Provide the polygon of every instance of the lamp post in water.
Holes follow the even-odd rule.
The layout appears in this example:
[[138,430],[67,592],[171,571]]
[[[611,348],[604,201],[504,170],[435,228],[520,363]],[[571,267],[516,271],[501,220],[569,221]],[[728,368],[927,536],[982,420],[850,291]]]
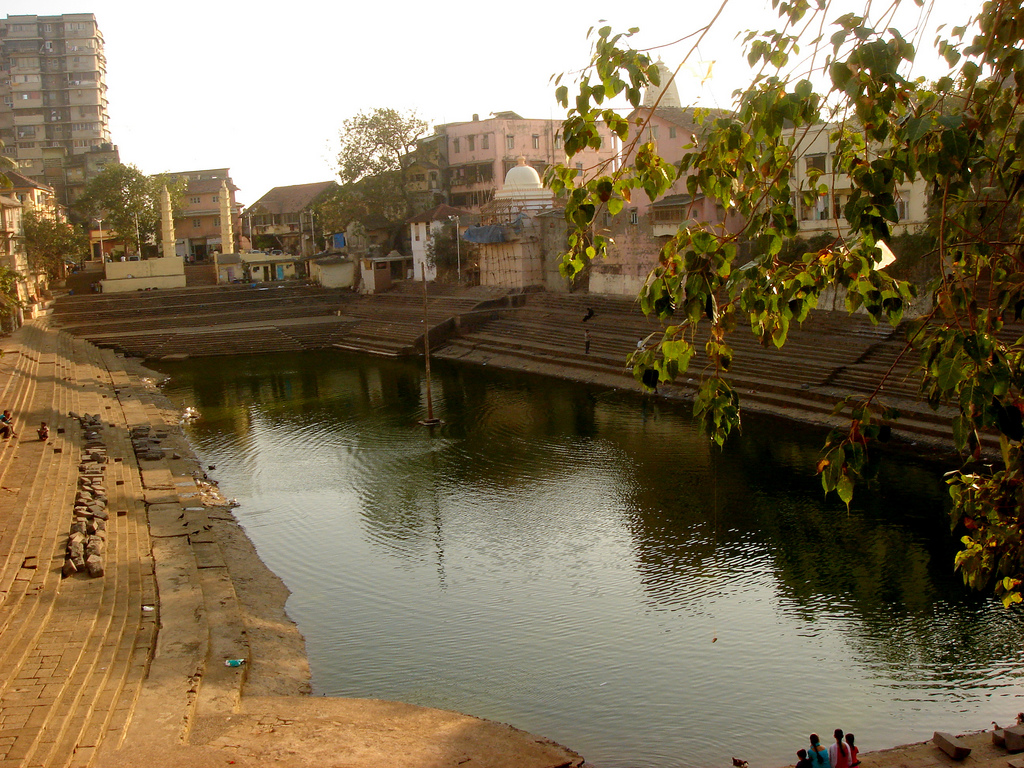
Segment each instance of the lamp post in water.
[[441,420],[433,417],[430,364],[429,345],[429,329],[427,311],[428,306],[427,293],[427,282],[424,268],[422,272],[423,297],[424,301],[423,338],[426,384],[427,418],[418,422],[424,426],[435,426],[440,424]]
[[461,286],[461,262],[460,245],[459,222],[459,215],[454,215],[449,217],[449,220],[455,222],[455,235],[457,250],[457,283]]

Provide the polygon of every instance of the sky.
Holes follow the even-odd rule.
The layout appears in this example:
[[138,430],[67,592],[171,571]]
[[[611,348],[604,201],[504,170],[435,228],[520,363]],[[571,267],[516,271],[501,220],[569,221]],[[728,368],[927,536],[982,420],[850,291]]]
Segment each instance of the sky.
[[[345,119],[381,106],[415,113],[431,125],[487,118],[492,112],[513,111],[527,118],[565,118],[554,98],[553,74],[578,72],[591,58],[587,29],[608,24],[617,30],[640,27],[630,42],[637,48],[652,47],[673,68],[684,58],[693,40],[672,44],[708,23],[719,9],[720,0],[708,3],[536,0],[507,3],[454,0],[445,4],[311,1],[226,3],[221,0],[184,0],[168,5],[132,0],[4,0],[4,15],[94,12],[105,41],[111,134],[123,160],[149,173],[228,167],[239,189],[237,199],[248,206],[273,187],[333,179],[338,131]],[[728,108],[732,91],[750,78],[736,33],[751,27],[777,27],[768,0],[731,0],[677,81],[682,102]],[[937,0],[928,29],[947,16],[959,23],[981,3]],[[905,30],[918,22],[920,12],[907,0]]]

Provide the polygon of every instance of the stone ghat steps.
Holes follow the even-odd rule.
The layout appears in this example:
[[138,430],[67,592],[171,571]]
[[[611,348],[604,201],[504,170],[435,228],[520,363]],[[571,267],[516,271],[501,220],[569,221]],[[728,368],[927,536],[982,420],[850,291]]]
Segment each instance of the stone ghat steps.
[[164,329],[172,325],[186,323],[193,327],[202,326],[207,327],[254,321],[329,316],[338,313],[339,303],[332,297],[319,297],[314,300],[290,300],[282,302],[264,302],[260,305],[234,305],[228,310],[209,312],[197,310],[186,315],[132,314],[121,318],[86,322],[71,325],[58,323],[52,324],[86,338],[97,337],[114,332],[123,334]]
[[216,286],[218,282],[217,266],[211,262],[206,264],[187,264],[183,267],[186,280],[186,287],[195,287]]
[[[60,564],[71,518],[82,432],[68,413],[86,406],[116,423],[117,419],[102,369],[96,365],[95,353],[64,334],[46,334],[30,325],[19,332],[23,346],[39,359],[31,398],[25,399],[25,421],[47,420],[52,432],[47,442],[23,438],[17,452],[22,483],[10,516],[4,516],[4,598],[0,606],[0,716],[8,739],[0,743],[0,760],[4,765],[87,766],[95,745],[108,733],[124,727],[130,700],[141,683],[155,632],[155,616],[141,611],[142,600],[156,600],[152,581],[145,582],[145,564],[149,549],[144,510],[132,507],[126,493],[132,477],[131,467],[122,462],[110,464],[107,475],[112,510],[123,509],[124,515],[110,515],[105,576],[96,580],[84,575],[61,579]],[[116,442],[111,442],[112,456],[118,456]]]
[[69,310],[65,304],[70,297],[62,297],[55,302],[52,324],[71,330],[107,323],[116,323],[127,330],[151,326],[137,325],[142,320],[166,323],[167,319],[203,317],[205,323],[226,322],[257,318],[269,311],[282,308],[292,308],[298,315],[303,311],[319,313],[336,311],[352,295],[346,292],[320,289],[301,285],[273,291],[246,288],[242,291],[235,290],[222,294],[218,292],[208,296],[199,291],[193,296],[186,295],[167,300],[163,297],[151,299],[153,292],[138,294],[114,294],[101,304],[86,306]]
[[195,357],[272,352],[296,352],[327,348],[345,338],[355,321],[342,318],[330,317],[307,323],[283,323],[215,330],[201,329],[187,330],[183,329],[123,336],[116,334],[92,337],[92,342],[101,347],[115,349],[131,356],[156,359],[172,356],[183,357]]
[[[865,318],[815,311],[802,326],[794,326],[783,350],[763,346],[743,327],[728,337],[736,355],[728,375],[744,406],[753,411],[788,414],[825,424],[842,424],[832,413],[838,399],[848,394],[870,394],[903,346],[901,331],[873,325]],[[654,332],[655,340],[661,336],[660,326],[641,314],[634,303],[613,298],[585,296],[555,297],[543,294],[528,294],[524,308],[500,313],[498,318],[459,334],[434,353],[439,358],[524,368],[549,375],[564,375],[564,370],[591,372],[595,381],[640,390],[626,363],[637,347],[636,342]],[[910,357],[896,367],[879,401],[898,407],[903,415],[894,428],[897,434],[911,440],[920,437],[942,441],[949,440],[949,409],[934,411],[918,398]],[[692,398],[701,369],[707,364],[698,328],[698,351],[689,371],[671,385],[658,388],[668,396]],[[584,353],[584,328],[591,333],[590,353]],[[596,313],[585,323],[581,322],[589,306]]]
[[55,314],[72,314],[85,311],[100,311],[104,309],[121,307],[126,303],[143,302],[152,307],[206,302],[244,301],[253,294],[266,295],[273,293],[315,292],[321,289],[309,283],[298,281],[280,283],[258,284],[237,284],[180,288],[103,294],[97,293],[66,295],[58,298],[54,308]]
[[[164,459],[139,459],[142,493],[149,516],[156,581],[159,587],[161,630],[159,644],[152,655],[146,684],[139,692],[129,728],[115,746],[137,743],[153,744],[158,752],[186,743],[194,723],[200,717],[237,711],[252,655],[237,597],[217,536],[211,531],[215,517],[232,519],[226,509],[205,500],[197,476],[202,476],[198,464],[185,453],[186,442],[177,423],[178,414],[156,392],[130,389],[130,380],[111,351],[103,353],[119,391],[118,396],[130,424],[148,426],[163,444]],[[225,666],[225,659],[245,659],[241,666]]]
[[[224,658],[249,658],[250,652],[234,589],[216,539],[209,532],[213,514],[226,514],[222,507],[207,508],[192,474],[199,467],[174,454],[158,461],[138,461],[129,439],[129,425],[147,424],[169,433],[177,428],[177,415],[136,391],[113,354],[65,333],[48,332],[30,323],[4,345],[6,364],[0,367],[0,388],[9,401],[19,403],[18,436],[5,446],[0,514],[0,766],[82,768],[94,764],[99,749],[123,746],[132,726],[141,730],[144,741],[160,749],[180,745],[197,717],[234,711],[239,706],[246,668],[225,667]],[[110,514],[104,576],[95,579],[81,573],[62,578],[61,570],[83,448],[82,429],[70,412],[100,414],[103,440],[109,459],[104,472]],[[33,430],[40,419],[51,424],[49,440],[38,441]],[[155,515],[158,536],[150,536],[150,518]]]
[[[338,349],[392,358],[413,354],[423,333],[424,323],[423,296],[408,292],[360,298],[345,305],[342,311],[344,315],[359,320],[344,337],[331,345]],[[428,297],[426,311],[426,325],[433,328],[462,313],[473,311],[480,303],[476,297],[450,296],[439,293]]]

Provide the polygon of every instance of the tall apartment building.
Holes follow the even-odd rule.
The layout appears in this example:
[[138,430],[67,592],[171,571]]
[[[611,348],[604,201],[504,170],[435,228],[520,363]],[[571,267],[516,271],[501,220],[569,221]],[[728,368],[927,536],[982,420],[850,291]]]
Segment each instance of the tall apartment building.
[[64,150],[61,155],[68,157],[111,148],[106,91],[106,63],[103,38],[98,28],[94,14],[65,14],[52,16],[16,15],[0,19],[0,138],[6,146],[0,151],[17,161],[22,174],[40,180],[44,179],[44,150]]

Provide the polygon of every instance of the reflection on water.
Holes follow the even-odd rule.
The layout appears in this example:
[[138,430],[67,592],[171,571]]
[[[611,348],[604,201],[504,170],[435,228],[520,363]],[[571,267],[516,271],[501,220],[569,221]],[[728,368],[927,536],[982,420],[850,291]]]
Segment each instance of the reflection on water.
[[724,765],[731,754],[765,765],[788,765],[809,732],[844,727],[867,750],[930,737],[932,731],[984,727],[1021,709],[1022,617],[964,589],[950,569],[952,551],[937,468],[901,459],[886,466],[877,489],[859,495],[851,511],[824,500],[812,469],[822,437],[779,423],[746,424],[744,437],[718,452],[694,431],[685,409],[565,383],[476,369],[435,366],[434,410],[447,424],[431,432],[414,423],[425,415],[422,373],[414,366],[331,354],[303,354],[167,364],[170,397],[199,409],[203,419],[186,427],[204,460],[215,464],[222,489],[242,503],[236,512],[263,558],[293,592],[287,608],[306,636],[317,694],[400,699],[501,720],[563,742],[602,768]]

